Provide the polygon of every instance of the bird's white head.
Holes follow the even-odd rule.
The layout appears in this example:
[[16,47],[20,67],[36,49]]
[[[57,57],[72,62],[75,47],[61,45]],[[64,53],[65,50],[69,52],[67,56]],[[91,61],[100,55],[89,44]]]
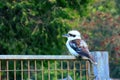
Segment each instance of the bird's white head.
[[79,31],[75,30],[72,30],[67,33],[68,34],[63,35],[63,37],[67,37],[69,41],[70,40],[81,39],[81,35]]

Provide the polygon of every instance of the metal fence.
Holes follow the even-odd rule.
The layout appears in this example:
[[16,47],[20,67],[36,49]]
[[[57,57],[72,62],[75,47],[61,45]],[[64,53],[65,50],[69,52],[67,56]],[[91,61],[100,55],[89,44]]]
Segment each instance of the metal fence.
[[67,55],[61,55],[63,56],[57,55],[0,55],[0,80],[89,80],[90,76],[90,65],[88,60],[86,58],[85,60],[77,59],[73,56]]

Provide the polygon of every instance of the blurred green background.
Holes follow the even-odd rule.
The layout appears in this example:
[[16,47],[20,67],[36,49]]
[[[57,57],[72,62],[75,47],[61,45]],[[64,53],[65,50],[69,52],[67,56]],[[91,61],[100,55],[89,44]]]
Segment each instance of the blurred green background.
[[65,44],[66,39],[64,39],[61,35],[66,33],[70,30],[75,29],[81,32],[82,36],[82,37],[88,44],[91,51],[108,51],[109,53],[110,72],[110,76],[113,78],[120,78],[120,14],[120,4],[119,6],[120,0],[0,0],[0,54],[13,54],[34,55],[57,55],[68,54]]

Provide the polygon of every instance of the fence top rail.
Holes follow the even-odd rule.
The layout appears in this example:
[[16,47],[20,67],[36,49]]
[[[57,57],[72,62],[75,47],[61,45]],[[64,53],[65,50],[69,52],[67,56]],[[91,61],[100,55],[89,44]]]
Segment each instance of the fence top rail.
[[[76,60],[76,57],[71,55],[0,55],[0,60]],[[86,60],[88,59],[86,58],[82,58]]]

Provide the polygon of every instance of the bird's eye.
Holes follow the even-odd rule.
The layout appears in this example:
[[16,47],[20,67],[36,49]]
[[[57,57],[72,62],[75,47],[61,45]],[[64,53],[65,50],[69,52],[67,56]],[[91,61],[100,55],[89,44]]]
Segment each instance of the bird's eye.
[[69,36],[74,37],[77,35],[69,34]]

